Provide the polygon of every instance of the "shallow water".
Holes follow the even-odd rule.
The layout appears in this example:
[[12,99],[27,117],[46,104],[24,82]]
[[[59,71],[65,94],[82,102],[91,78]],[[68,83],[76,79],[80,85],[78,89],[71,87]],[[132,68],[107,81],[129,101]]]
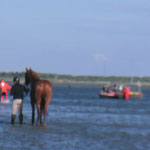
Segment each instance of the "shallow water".
[[62,85],[55,85],[53,88],[53,95],[51,103],[48,112],[46,123],[46,127],[41,127],[31,126],[31,108],[30,104],[29,97],[25,97],[23,110],[24,114],[24,123],[21,127],[18,123],[18,116],[16,119],[16,124],[12,126],[10,123],[10,118],[12,109],[12,105],[0,105],[0,150],[18,149],[27,150],[25,149],[36,150],[42,150],[40,149],[49,150],[49,149],[56,150],[102,150],[145,150],[150,149],[150,92],[150,88],[147,87],[143,88],[144,98],[143,100],[129,100],[129,101],[113,99],[99,99],[98,94],[100,87],[96,86]]

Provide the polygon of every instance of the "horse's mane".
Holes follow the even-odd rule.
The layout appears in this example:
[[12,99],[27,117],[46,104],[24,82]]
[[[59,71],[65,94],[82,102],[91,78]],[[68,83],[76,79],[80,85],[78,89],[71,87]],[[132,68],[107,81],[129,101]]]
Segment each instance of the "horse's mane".
[[40,80],[40,79],[39,75],[35,72],[31,70],[31,74],[33,79],[37,81]]

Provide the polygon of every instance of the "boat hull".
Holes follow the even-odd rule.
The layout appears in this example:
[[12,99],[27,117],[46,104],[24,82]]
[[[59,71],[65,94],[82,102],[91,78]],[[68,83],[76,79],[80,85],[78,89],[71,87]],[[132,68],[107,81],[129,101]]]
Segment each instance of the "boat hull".
[[[125,99],[124,95],[121,94],[123,93],[113,93],[115,94],[108,93],[104,93],[100,92],[99,95],[100,98],[109,98],[113,99],[111,98],[118,99]],[[130,92],[129,99],[134,99],[132,100],[141,99],[143,98],[143,94],[139,92]]]

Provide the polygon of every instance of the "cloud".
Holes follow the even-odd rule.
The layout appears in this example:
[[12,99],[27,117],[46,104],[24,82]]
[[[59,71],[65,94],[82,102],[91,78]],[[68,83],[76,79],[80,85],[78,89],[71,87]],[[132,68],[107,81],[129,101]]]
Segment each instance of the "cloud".
[[95,61],[98,62],[104,62],[108,61],[108,57],[104,56],[106,55],[100,54],[93,54],[92,56]]

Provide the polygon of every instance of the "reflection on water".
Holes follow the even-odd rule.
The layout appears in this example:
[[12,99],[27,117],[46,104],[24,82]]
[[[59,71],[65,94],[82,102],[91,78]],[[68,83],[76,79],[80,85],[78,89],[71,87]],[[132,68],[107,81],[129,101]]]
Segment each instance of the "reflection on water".
[[23,110],[24,114],[24,123],[21,127],[18,123],[18,116],[16,119],[16,124],[12,126],[10,124],[10,118],[12,109],[10,105],[0,105],[0,149],[11,150],[15,149],[20,149],[24,150],[28,149],[35,150],[47,149],[58,150],[84,150],[82,149],[91,150],[100,150],[98,149],[107,150],[109,149],[114,150],[144,150],[150,148],[150,103],[150,96],[149,92],[150,88],[144,88],[143,91],[145,96],[143,100],[126,101],[122,100],[110,99],[99,99],[98,94],[100,87],[96,86],[79,86],[75,85],[69,86],[63,86],[55,85],[53,91],[53,96],[48,112],[46,123],[47,123],[46,127],[41,127],[31,126],[31,108],[30,104],[29,97],[25,97]]

